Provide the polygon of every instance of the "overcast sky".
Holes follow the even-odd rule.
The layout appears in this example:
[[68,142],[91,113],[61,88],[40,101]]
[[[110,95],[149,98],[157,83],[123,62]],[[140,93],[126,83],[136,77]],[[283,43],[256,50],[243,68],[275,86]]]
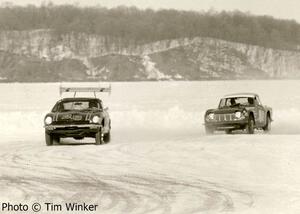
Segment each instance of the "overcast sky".
[[[253,14],[262,15],[270,15],[277,18],[289,19],[293,19],[300,23],[300,0],[52,0],[53,3],[58,4],[68,3],[72,4],[76,3],[81,6],[90,5],[99,5],[109,7],[114,7],[119,5],[136,6],[140,8],[151,8],[155,9],[164,8],[172,8],[186,10],[195,10],[199,11],[204,10],[206,11],[212,8],[218,11],[223,10],[238,10],[246,12],[247,10]],[[43,2],[48,2],[48,0],[0,0],[1,3],[6,2],[11,2],[17,5],[35,4],[39,5]]]

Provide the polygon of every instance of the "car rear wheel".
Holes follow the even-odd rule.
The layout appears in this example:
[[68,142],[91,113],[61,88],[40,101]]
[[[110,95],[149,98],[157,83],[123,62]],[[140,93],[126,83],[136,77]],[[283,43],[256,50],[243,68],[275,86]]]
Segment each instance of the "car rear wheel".
[[53,135],[49,134],[45,132],[45,137],[46,145],[48,146],[52,146],[53,144]]
[[265,122],[267,122],[265,126],[263,128],[264,131],[267,132],[271,131],[271,119],[269,114],[267,117],[267,121]]
[[105,136],[103,135],[101,130],[100,130],[96,133],[95,138],[95,143],[96,145],[100,145],[104,143],[103,137]]
[[250,134],[254,134],[254,121],[253,116],[250,116],[248,122],[246,129],[247,133]]

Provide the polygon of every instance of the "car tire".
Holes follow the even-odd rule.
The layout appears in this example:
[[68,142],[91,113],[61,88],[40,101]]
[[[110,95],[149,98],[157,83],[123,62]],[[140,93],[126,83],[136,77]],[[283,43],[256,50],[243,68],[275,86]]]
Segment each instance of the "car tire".
[[104,134],[103,139],[103,140],[105,143],[109,143],[111,138],[110,131],[109,132]]
[[225,130],[225,133],[228,134],[232,134],[232,130]]
[[214,129],[209,127],[205,126],[205,131],[207,135],[211,135],[214,134]]
[[264,131],[267,132],[271,131],[271,119],[269,115],[267,117],[267,122],[265,126],[263,128]]
[[96,133],[95,138],[95,143],[96,145],[100,145],[104,143],[103,139],[104,135],[103,135],[101,130],[100,130]]
[[60,143],[60,137],[59,137],[55,135],[53,135],[53,142],[56,143]]
[[53,135],[49,134],[45,132],[45,137],[46,145],[48,146],[52,146],[53,144]]
[[248,134],[254,134],[254,123],[255,125],[253,116],[250,116],[248,120],[248,123],[246,127],[246,130]]

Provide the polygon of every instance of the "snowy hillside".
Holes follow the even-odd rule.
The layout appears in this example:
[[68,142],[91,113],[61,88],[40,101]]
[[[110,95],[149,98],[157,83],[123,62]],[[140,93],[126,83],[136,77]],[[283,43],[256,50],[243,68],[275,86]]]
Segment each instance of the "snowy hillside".
[[255,79],[300,78],[300,52],[279,50],[209,38],[203,38],[197,37],[192,39],[182,38],[171,40],[165,40],[141,45],[115,38],[107,38],[97,35],[78,33],[59,35],[50,30],[37,30],[33,31],[0,31],[0,81],[7,81],[77,81],[100,80],[116,81],[165,80],[200,80],[223,79]]

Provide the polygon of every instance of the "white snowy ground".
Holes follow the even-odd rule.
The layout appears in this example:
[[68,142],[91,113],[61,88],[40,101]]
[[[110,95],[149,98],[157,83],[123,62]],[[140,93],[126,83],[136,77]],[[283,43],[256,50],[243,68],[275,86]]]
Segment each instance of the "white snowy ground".
[[[0,202],[22,203],[45,202],[63,203],[68,202],[79,202],[94,203],[99,205],[98,211],[89,213],[246,213],[291,214],[300,213],[300,108],[300,81],[215,81],[211,82],[172,82],[112,83],[112,96],[103,96],[104,103],[109,107],[112,120],[112,142],[105,145],[95,146],[92,139],[77,141],[70,139],[63,140],[61,144],[46,148],[44,140],[43,119],[46,112],[50,110],[59,97],[58,90],[59,84],[0,84],[0,95]],[[250,136],[243,133],[228,135],[221,133],[211,136],[206,136],[202,125],[204,110],[217,106],[220,97],[225,94],[235,92],[258,92],[263,103],[273,107],[275,120],[270,135],[257,131],[255,135]],[[41,213],[50,213],[43,208]]]

